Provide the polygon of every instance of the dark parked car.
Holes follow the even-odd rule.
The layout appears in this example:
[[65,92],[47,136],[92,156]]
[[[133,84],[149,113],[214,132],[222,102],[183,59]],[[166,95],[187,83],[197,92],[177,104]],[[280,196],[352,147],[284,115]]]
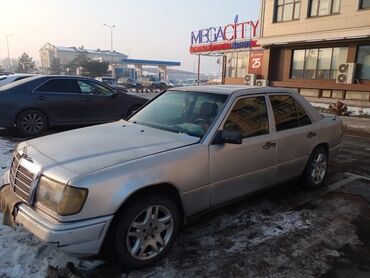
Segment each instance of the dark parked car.
[[88,78],[72,76],[44,76],[40,75],[6,85],[0,88],[0,127],[12,127],[15,125],[21,134],[25,136],[36,136],[42,133],[47,127],[52,126],[74,124],[91,124],[115,121],[130,115],[147,101],[147,99],[137,96],[119,93],[110,87],[98,81]]

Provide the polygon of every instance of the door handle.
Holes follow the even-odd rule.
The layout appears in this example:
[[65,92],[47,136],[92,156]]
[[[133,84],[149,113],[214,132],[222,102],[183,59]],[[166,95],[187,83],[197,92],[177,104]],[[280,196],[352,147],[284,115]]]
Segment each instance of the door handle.
[[267,141],[263,147],[263,149],[268,149],[277,147],[276,146],[276,142],[273,142],[269,141],[268,143]]
[[47,99],[47,97],[45,96],[39,96],[37,97],[36,98],[36,99],[42,101]]
[[312,138],[317,136],[317,133],[313,132],[309,132],[307,135],[307,138]]

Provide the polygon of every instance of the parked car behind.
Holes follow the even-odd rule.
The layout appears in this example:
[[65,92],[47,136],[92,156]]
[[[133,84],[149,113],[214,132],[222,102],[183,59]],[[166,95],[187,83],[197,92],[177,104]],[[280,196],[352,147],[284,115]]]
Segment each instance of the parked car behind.
[[117,80],[118,84],[122,85],[129,89],[142,89],[142,84],[139,82],[134,80],[134,79],[126,77],[122,77]]
[[163,80],[159,80],[159,79],[152,76],[147,76],[139,79],[139,83],[140,81],[143,87],[144,88],[152,90],[165,90],[171,88],[170,84]]
[[94,124],[115,121],[126,117],[145,103],[147,99],[141,97],[119,93],[104,84],[93,79],[81,77],[69,76],[44,76],[40,75],[16,82],[0,87],[0,127],[11,127],[15,125],[21,134],[25,136],[36,136],[41,134],[47,127],[60,125],[77,124]]
[[96,77],[95,80],[97,80],[111,87],[115,90],[120,93],[127,93],[128,91],[127,87],[121,84],[118,84],[116,79],[112,77]]
[[27,78],[28,78],[36,75],[33,74],[12,74],[8,75],[0,75],[0,87],[13,82]]
[[[342,138],[342,123],[338,117],[323,117],[301,95],[286,89],[237,86],[197,86],[171,89],[153,100],[142,108],[126,121],[79,129],[32,140],[19,144],[14,154],[11,170],[5,173],[2,192],[9,192],[17,198],[16,213],[8,209],[5,216],[20,224],[44,241],[55,243],[63,250],[84,255],[98,254],[104,247],[113,252],[119,262],[127,268],[136,268],[149,265],[164,256],[172,244],[181,225],[192,215],[265,189],[275,184],[299,177],[306,187],[315,188],[323,185],[328,171],[328,160],[334,158],[341,148]],[[9,197],[4,193],[0,195],[0,203],[9,203]],[[27,179],[21,180],[24,175]]]

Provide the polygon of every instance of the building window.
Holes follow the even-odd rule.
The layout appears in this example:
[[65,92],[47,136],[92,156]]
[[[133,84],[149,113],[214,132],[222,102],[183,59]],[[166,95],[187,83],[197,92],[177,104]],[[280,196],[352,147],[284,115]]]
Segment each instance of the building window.
[[359,79],[366,80],[370,80],[370,45],[364,45],[358,47],[357,60],[356,59],[357,67],[357,73],[356,77]]
[[330,79],[336,79],[337,69],[340,64],[346,63],[347,59],[348,48],[344,47],[339,47],[337,48],[320,48],[310,49],[294,50],[293,53],[292,63],[291,78],[294,79],[321,79],[325,80]]
[[227,53],[226,56],[227,67],[226,70],[226,77],[231,78],[235,78],[239,77],[244,78],[248,71],[249,61],[249,52],[237,52],[235,53]]
[[339,13],[340,11],[340,0],[311,0],[310,3],[309,16],[321,16]]
[[301,1],[299,0],[275,0],[275,22],[289,21],[297,19],[299,19],[300,15],[300,5]]
[[360,3],[359,8],[361,9],[365,9],[370,8],[370,0],[360,0]]

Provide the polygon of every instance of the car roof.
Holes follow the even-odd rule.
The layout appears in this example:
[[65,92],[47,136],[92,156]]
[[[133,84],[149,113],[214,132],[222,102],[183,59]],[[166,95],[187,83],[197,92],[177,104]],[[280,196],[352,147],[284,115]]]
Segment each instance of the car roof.
[[8,77],[15,77],[30,76],[34,76],[35,74],[20,73],[17,73],[13,74],[5,75]]
[[95,80],[92,78],[83,76],[71,75],[40,75],[40,77],[53,78],[63,78],[80,79],[86,79]]
[[285,88],[268,87],[268,86],[263,87],[259,86],[236,85],[208,85],[204,86],[191,86],[177,87],[168,90],[177,91],[202,92],[207,93],[223,94],[228,95],[239,93],[247,94],[266,93],[272,93],[277,92],[275,93],[288,92],[295,92],[294,90]]

